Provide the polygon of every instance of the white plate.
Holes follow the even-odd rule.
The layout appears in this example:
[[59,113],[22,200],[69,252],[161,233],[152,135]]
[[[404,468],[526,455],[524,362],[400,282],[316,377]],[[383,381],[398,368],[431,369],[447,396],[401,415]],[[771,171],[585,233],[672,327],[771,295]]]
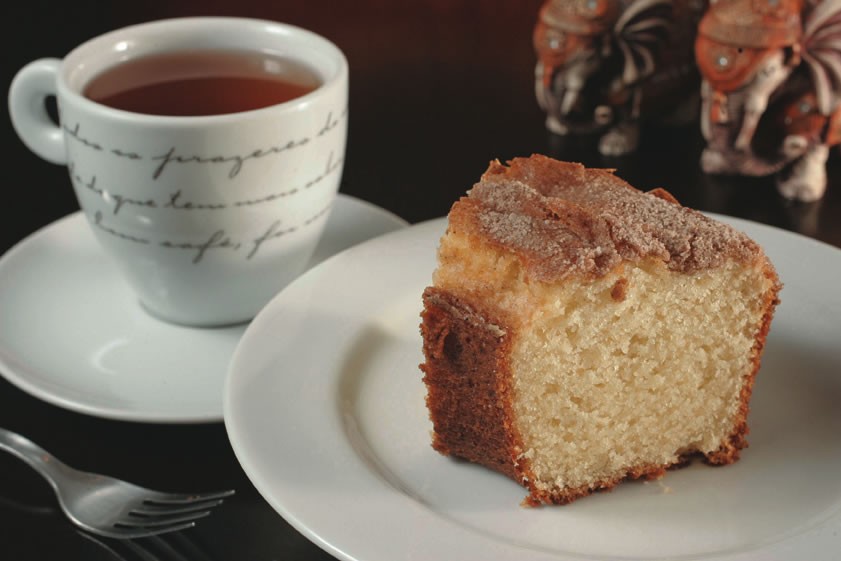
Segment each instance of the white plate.
[[750,447],[736,465],[714,468],[699,463],[670,473],[658,482],[631,482],[562,507],[524,508],[519,505],[526,491],[513,482],[484,468],[442,457],[430,448],[430,431],[419,364],[422,360],[419,321],[422,289],[429,284],[438,240],[445,227],[443,219],[425,223],[364,243],[322,264],[291,284],[264,309],[248,329],[232,359],[224,396],[225,423],[236,455],[258,490],[281,515],[318,545],[341,559],[365,561],[424,560],[633,560],[690,559],[838,561],[841,550],[841,296],[841,250],[787,232],[721,216],[763,244],[786,283],[752,401]]
[[[0,259],[0,374],[25,391],[48,402],[83,413],[115,419],[150,422],[210,422],[222,419],[222,388],[229,360],[247,325],[211,329],[183,327],[161,322],[145,313],[113,264],[100,250],[82,214],[77,212],[57,221],[24,239]],[[354,244],[405,226],[406,222],[381,208],[341,194],[336,202],[310,267]]]

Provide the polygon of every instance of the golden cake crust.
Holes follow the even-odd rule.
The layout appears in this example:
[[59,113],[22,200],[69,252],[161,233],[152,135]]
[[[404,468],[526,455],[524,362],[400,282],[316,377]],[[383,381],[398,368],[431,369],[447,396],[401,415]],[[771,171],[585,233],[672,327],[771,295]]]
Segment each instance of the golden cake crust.
[[521,478],[517,458],[520,454],[519,437],[509,429],[513,424],[510,376],[508,363],[511,341],[501,320],[495,319],[488,311],[466,305],[457,297],[431,287],[423,293],[424,305],[422,331],[426,361],[421,367],[428,390],[426,402],[434,423],[433,448],[445,455],[457,456],[486,466],[515,479]]
[[518,256],[530,278],[545,282],[557,281],[571,275],[587,277],[602,276],[623,261],[636,261],[654,257],[666,262],[672,270],[691,272],[718,266],[728,259],[749,262],[762,256],[760,248],[743,233],[678,204],[670,194],[660,188],[647,194],[636,190],[608,170],[586,168],[579,164],[562,162],[543,156],[535,155],[529,158],[515,158],[507,166],[495,161],[469,193],[454,204],[449,215],[449,227],[470,235],[480,236],[500,249]]

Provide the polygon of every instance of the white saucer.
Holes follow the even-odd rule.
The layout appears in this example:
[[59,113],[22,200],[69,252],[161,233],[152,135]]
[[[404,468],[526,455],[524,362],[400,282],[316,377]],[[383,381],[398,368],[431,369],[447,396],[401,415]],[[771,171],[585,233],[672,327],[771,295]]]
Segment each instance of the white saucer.
[[[213,329],[183,327],[161,322],[145,313],[113,264],[100,250],[83,216],[79,211],[53,223],[24,239],[0,259],[0,374],[21,389],[45,401],[75,411],[107,418],[148,422],[211,422],[222,420],[222,389],[229,360],[247,324]],[[363,240],[404,227],[406,222],[383,209],[351,197],[339,195],[310,267]]]

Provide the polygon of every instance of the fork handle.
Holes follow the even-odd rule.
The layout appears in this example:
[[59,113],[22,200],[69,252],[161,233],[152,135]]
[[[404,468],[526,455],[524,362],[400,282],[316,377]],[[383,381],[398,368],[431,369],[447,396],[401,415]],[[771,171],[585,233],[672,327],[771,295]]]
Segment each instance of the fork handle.
[[28,464],[45,478],[53,488],[57,490],[56,478],[73,469],[57,459],[45,450],[25,437],[0,427],[0,450],[5,450]]

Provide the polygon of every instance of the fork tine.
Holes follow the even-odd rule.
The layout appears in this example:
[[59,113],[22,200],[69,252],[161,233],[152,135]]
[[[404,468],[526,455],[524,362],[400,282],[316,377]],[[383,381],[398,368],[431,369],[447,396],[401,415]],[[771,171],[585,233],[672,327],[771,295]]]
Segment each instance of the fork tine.
[[148,516],[130,515],[115,523],[116,527],[139,528],[153,528],[188,522],[193,522],[207,516],[212,512],[209,510],[197,512],[191,512],[173,516],[161,515]]
[[150,516],[185,513],[208,509],[221,505],[225,501],[222,499],[211,501],[207,501],[191,503],[155,504],[145,503],[131,510],[130,515]]
[[170,526],[159,526],[146,528],[140,527],[123,527],[117,524],[111,531],[99,530],[100,535],[116,539],[131,539],[144,538],[166,533],[176,532],[189,529],[195,526],[195,522],[186,522],[181,524],[177,524]]
[[160,493],[152,494],[144,499],[144,503],[151,504],[159,504],[164,505],[177,504],[181,504],[222,499],[229,497],[235,494],[235,490],[227,490],[217,492],[193,494],[165,493]]

